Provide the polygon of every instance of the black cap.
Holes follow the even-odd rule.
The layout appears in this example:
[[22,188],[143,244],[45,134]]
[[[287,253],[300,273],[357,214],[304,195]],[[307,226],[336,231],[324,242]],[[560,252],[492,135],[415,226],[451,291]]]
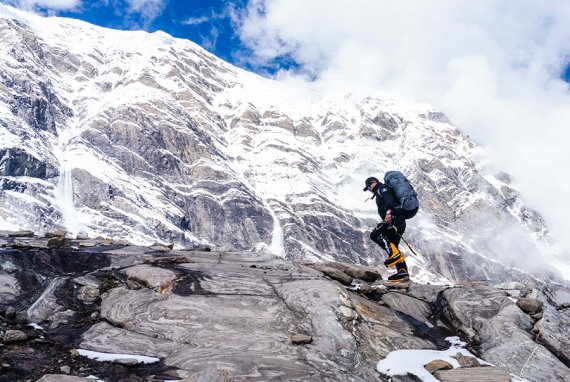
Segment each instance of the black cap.
[[374,180],[377,183],[379,183],[379,180],[375,177],[370,177],[366,179],[365,184],[365,188],[364,186],[363,191],[367,191],[369,186]]

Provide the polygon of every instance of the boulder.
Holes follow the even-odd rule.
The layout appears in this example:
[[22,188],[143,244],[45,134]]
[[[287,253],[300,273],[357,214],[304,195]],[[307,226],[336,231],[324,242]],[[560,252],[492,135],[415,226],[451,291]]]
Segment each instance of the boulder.
[[460,366],[460,367],[464,368],[469,367],[480,367],[481,365],[479,361],[476,357],[470,356],[465,355],[459,352],[454,357],[458,362]]
[[17,330],[7,330],[4,335],[3,340],[4,343],[9,344],[7,343],[12,343],[26,341],[28,340],[28,336],[23,331]]
[[292,337],[291,342],[295,345],[310,344],[312,341],[312,337],[308,335],[302,334],[297,334]]
[[352,264],[347,266],[344,272],[353,278],[368,282],[373,282],[377,280],[382,278],[378,272],[372,268],[359,265]]
[[526,313],[531,314],[535,314],[543,310],[543,302],[537,299],[521,297],[517,299],[517,306]]
[[47,232],[45,233],[44,237],[47,238],[62,238],[66,236],[67,232],[68,231],[62,230],[57,230],[59,231]]
[[332,267],[328,267],[324,266],[326,267],[320,267],[319,270],[324,274],[334,280],[338,281],[343,284],[346,285],[351,285],[353,281],[353,278],[345,273],[344,272]]
[[157,267],[151,265],[143,264],[127,268],[122,271],[129,279],[151,288],[169,288],[177,277],[177,273],[171,270]]
[[63,237],[54,237],[50,239],[49,239],[47,244],[49,248],[70,248],[71,244],[71,240],[67,238]]
[[439,359],[437,359],[432,361],[425,365],[424,364],[424,368],[430,373],[433,374],[435,371],[440,370],[446,370],[453,369],[453,366],[446,361]]

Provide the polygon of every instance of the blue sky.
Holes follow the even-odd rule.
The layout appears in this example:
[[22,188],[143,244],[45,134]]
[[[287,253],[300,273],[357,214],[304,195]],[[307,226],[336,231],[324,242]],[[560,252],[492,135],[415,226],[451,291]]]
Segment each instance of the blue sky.
[[228,2],[217,0],[171,0],[160,3],[154,3],[158,9],[143,9],[139,12],[129,10],[129,4],[125,1],[108,1],[110,2],[88,0],[82,2],[82,6],[76,10],[67,10],[58,12],[58,15],[81,19],[100,26],[116,29],[143,29],[151,32],[159,30],[165,31],[173,36],[191,40],[199,44],[226,61],[238,61],[236,55],[242,48],[241,43],[235,32],[231,17],[231,12],[238,12],[244,5],[245,1]]

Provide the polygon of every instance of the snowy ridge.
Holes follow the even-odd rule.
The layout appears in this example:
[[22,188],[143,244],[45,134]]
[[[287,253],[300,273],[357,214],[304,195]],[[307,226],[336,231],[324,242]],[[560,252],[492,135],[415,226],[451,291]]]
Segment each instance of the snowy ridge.
[[[534,257],[543,250],[537,242],[548,234],[539,214],[525,208],[516,190],[478,166],[479,149],[438,111],[429,105],[412,104],[387,98],[362,97],[354,94],[321,96],[305,85],[271,81],[233,67],[188,41],[176,39],[163,33],[125,32],[102,29],[76,20],[37,17],[0,4],[0,43],[10,53],[0,60],[7,73],[1,77],[0,98],[1,171],[0,220],[2,227],[19,227],[41,232],[60,227],[94,236],[108,236],[142,244],[163,241],[186,247],[204,244],[219,248],[268,250],[290,259],[333,260],[378,264],[384,255],[368,240],[368,231],[378,218],[373,200],[363,203],[367,195],[361,191],[364,178],[395,168],[409,176],[420,196],[422,210],[410,223],[406,236],[426,258],[411,261],[421,275],[428,263],[441,280],[484,277],[500,281],[504,272],[496,267],[496,260],[510,270],[522,248]],[[498,242],[493,232],[497,221],[510,239]],[[536,271],[537,262],[530,261],[526,271]],[[492,260],[479,264],[483,255]]]

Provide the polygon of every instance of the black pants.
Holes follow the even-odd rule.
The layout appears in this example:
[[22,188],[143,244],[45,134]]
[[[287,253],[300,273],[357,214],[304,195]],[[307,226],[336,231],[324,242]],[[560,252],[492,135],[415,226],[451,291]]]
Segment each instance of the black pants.
[[[379,224],[376,228],[374,228],[370,235],[371,239],[386,251],[389,257],[390,255],[389,243],[394,243],[395,246],[398,247],[401,239],[400,235],[404,233],[406,228],[406,222],[403,216],[393,216],[392,224],[384,223]],[[398,271],[402,268],[407,271],[407,266],[405,261],[396,264],[396,268]]]
[[397,248],[400,242],[400,235],[404,233],[406,228],[406,223],[405,219],[401,216],[394,216],[391,224],[385,223],[380,224],[375,228],[373,230],[370,235],[371,240],[372,240],[388,252],[385,241],[394,243]]

